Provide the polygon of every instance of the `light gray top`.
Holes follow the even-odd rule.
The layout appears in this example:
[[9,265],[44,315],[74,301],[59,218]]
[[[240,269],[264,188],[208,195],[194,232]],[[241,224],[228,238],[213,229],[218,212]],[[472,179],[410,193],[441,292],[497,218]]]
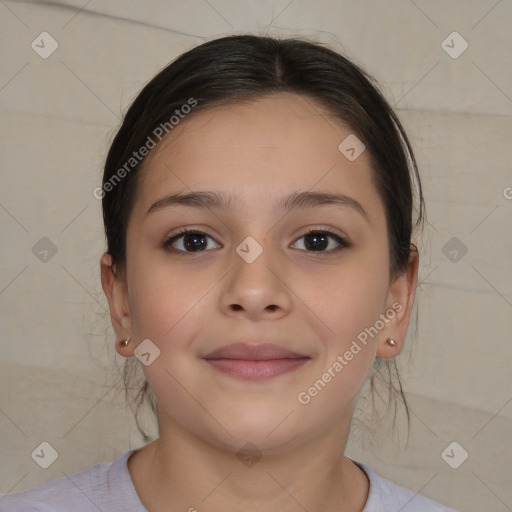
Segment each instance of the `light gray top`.
[[[129,450],[113,462],[100,463],[81,471],[20,492],[0,496],[0,512],[148,512],[140,500],[132,481],[127,465],[127,459],[134,450]],[[364,464],[353,461],[367,473],[370,483],[369,496],[363,512],[456,512],[451,509],[382,478]]]

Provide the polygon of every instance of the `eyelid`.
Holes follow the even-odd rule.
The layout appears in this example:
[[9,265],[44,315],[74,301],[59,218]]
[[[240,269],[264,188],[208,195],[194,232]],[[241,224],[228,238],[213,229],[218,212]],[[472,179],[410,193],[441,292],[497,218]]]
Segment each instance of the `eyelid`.
[[326,232],[329,234],[335,235],[344,240],[349,241],[349,237],[338,229],[333,226],[327,225],[314,225],[310,226],[307,226],[301,233],[300,237],[313,232]]

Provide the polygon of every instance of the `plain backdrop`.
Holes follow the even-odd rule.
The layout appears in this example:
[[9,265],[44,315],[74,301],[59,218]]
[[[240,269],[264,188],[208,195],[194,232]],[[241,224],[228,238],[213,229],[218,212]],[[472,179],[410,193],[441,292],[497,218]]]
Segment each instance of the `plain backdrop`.
[[[125,401],[116,367],[124,362],[114,351],[115,339],[99,279],[99,259],[105,248],[100,202],[92,193],[101,183],[102,167],[108,146],[124,112],[144,84],[176,56],[202,42],[222,35],[245,33],[307,37],[327,44],[362,66],[378,80],[410,136],[423,178],[429,224],[420,243],[421,263],[417,294],[418,320],[411,328],[407,348],[399,359],[411,412],[411,433],[407,447],[388,426],[364,423],[355,428],[346,454],[373,467],[380,475],[462,511],[512,511],[512,380],[511,376],[512,280],[511,264],[512,244],[512,2],[508,0],[388,0],[338,1],[320,0],[238,1],[234,0],[146,1],[123,0],[11,1],[0,1],[0,107],[2,119],[0,127],[0,237],[1,243],[0,310],[1,324],[0,389],[0,493],[15,492],[116,458],[126,450],[143,445]],[[57,459],[45,470],[32,454],[45,442],[55,449]],[[155,435],[154,418],[144,415],[145,426]]]

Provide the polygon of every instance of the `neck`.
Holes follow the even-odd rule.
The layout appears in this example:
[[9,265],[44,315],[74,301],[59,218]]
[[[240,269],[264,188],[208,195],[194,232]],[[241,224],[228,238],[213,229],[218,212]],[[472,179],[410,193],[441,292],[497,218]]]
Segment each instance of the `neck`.
[[197,511],[222,512],[238,511],[253,512],[264,510],[296,511],[300,510],[334,512],[362,512],[367,499],[369,484],[365,473],[344,455],[350,420],[334,424],[330,432],[325,432],[315,438],[272,454],[250,453],[242,454],[216,446],[199,438],[168,417],[163,418],[159,415],[160,438],[138,450],[129,458],[128,466],[133,482],[141,500],[149,512]]

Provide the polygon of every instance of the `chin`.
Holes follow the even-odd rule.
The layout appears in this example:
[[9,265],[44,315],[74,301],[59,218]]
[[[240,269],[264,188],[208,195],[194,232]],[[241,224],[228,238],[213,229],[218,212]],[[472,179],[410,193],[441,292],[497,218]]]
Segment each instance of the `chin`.
[[290,411],[285,414],[259,413],[253,409],[250,414],[237,418],[231,418],[230,422],[223,424],[230,434],[223,430],[217,430],[218,438],[214,432],[212,442],[222,448],[239,454],[254,451],[255,455],[262,454],[268,455],[282,452],[298,444],[305,433],[305,425],[296,425],[292,418],[293,413],[286,418]]

